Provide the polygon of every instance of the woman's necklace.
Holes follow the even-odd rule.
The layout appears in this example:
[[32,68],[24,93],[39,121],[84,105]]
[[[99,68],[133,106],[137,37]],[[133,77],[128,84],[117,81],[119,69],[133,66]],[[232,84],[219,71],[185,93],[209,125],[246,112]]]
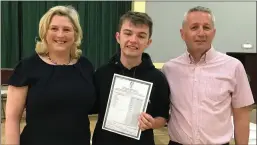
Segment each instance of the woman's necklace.
[[[48,53],[47,56],[48,58],[53,64],[58,65],[58,63],[51,59]],[[64,65],[69,65],[70,64],[72,60],[70,56],[70,61],[66,64],[61,64]]]

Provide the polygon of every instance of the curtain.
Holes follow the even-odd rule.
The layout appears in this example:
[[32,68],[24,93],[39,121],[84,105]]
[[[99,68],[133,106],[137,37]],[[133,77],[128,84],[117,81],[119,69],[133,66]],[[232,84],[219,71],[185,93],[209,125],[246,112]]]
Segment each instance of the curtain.
[[83,38],[81,47],[84,56],[86,56],[93,64],[96,68],[106,63],[109,59],[117,50],[119,46],[118,45],[115,38],[120,16],[131,9],[132,1],[60,1],[3,1],[1,6],[2,8],[1,19],[2,27],[1,36],[2,41],[1,46],[2,50],[1,57],[1,68],[12,68],[22,59],[29,56],[35,52],[36,39],[38,36],[38,27],[41,17],[52,7],[58,5],[71,5],[77,10],[80,16],[80,22],[83,32]]
[[11,2],[7,1],[5,2],[1,2],[1,68],[12,67],[18,60],[19,62],[20,55],[20,51],[21,45],[19,33],[19,24],[20,26],[18,7],[19,7],[18,2]]

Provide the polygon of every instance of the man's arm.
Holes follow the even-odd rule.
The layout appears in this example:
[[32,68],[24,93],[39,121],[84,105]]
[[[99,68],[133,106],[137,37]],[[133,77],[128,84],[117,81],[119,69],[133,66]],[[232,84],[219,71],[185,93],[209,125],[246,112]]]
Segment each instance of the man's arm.
[[170,105],[170,89],[167,81],[165,76],[161,73],[155,84],[155,93],[151,101],[153,109],[152,107],[152,109],[151,114],[145,113],[143,111],[139,117],[139,126],[141,130],[151,129],[155,129],[159,128],[164,127],[167,122],[169,117]]
[[235,73],[235,80],[236,84],[234,90],[232,94],[232,104],[234,120],[234,131],[235,141],[237,145],[247,145],[249,140],[249,131],[250,117],[251,105],[254,104],[254,101],[252,93],[246,72],[242,63],[240,62],[239,62],[236,68]]
[[234,127],[234,131],[235,141],[236,145],[248,145],[249,137],[249,131],[250,117],[250,113],[252,109],[252,107],[250,106],[245,106],[247,107],[237,108],[233,108],[233,113]]
[[157,117],[153,118],[152,116],[148,114],[143,112],[140,116],[139,119],[139,128],[143,131],[151,128],[153,129],[157,129],[163,127],[166,123],[167,122],[165,118],[161,117]]
[[153,118],[155,119],[155,124],[153,125],[153,129],[157,129],[163,127],[164,127],[167,122],[167,120],[165,118],[161,117],[157,117]]

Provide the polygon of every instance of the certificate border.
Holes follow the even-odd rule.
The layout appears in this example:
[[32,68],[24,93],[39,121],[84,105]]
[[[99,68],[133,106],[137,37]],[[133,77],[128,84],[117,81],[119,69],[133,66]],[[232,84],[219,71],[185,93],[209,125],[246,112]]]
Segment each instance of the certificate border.
[[126,76],[121,75],[114,73],[110,91],[108,100],[106,109],[103,123],[102,128],[102,129],[107,130],[111,132],[115,133],[129,137],[139,140],[141,135],[141,131],[142,130],[138,129],[137,135],[134,136],[129,134],[125,133],[115,130],[111,129],[106,127],[106,119],[108,115],[110,103],[111,103],[113,91],[114,83],[116,80],[116,78],[124,78],[128,80],[130,80],[141,83],[142,84],[148,85],[149,86],[148,88],[146,101],[144,103],[143,107],[143,111],[144,113],[147,109],[147,105],[149,101],[150,95],[152,88],[153,83],[137,79]]

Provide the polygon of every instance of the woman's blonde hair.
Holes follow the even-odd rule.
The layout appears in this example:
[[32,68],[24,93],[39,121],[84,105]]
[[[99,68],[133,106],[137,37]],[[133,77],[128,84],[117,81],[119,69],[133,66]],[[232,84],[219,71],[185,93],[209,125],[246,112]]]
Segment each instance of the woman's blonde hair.
[[79,58],[82,53],[82,52],[79,47],[80,47],[82,38],[83,38],[83,35],[79,20],[79,15],[78,13],[73,7],[69,6],[56,6],[52,8],[46,13],[44,15],[41,19],[39,25],[39,36],[41,41],[37,41],[36,46],[36,52],[40,55],[46,55],[48,52],[46,38],[47,32],[52,19],[54,15],[64,16],[68,17],[73,25],[73,26],[75,33],[75,41],[73,46],[71,49],[71,56],[74,60],[75,59]]

